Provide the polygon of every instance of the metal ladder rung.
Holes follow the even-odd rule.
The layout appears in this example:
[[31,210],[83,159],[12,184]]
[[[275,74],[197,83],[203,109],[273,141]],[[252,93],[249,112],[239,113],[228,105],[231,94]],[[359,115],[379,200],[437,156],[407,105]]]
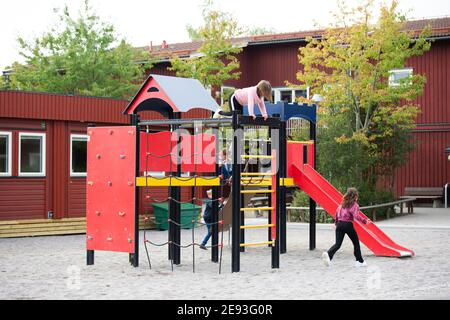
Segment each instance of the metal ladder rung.
[[241,190],[241,193],[244,194],[258,194],[271,193],[275,193],[275,190]]
[[242,158],[247,159],[271,159],[274,157],[271,155],[241,155]]
[[240,247],[258,246],[269,245],[274,245],[274,241],[266,241],[266,242],[250,243],[246,243],[240,244]]
[[241,211],[254,211],[258,210],[263,211],[269,211],[274,210],[274,207],[248,207],[246,208],[241,208]]
[[249,229],[266,228],[275,227],[275,224],[263,224],[261,225],[252,225],[242,226],[239,228],[244,229]]

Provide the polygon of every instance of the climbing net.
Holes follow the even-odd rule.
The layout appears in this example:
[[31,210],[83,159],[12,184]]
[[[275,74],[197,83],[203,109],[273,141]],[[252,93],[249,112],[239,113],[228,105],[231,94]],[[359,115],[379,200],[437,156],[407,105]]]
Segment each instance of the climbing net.
[[[145,208],[144,225],[144,244],[150,270],[152,267],[148,245],[159,247],[169,246],[169,258],[172,272],[173,271],[174,259],[173,249],[176,246],[182,249],[192,248],[192,266],[194,274],[195,272],[195,248],[202,246],[195,241],[195,233],[196,229],[206,226],[214,226],[218,227],[224,224],[223,213],[224,206],[223,191],[224,184],[220,182],[220,191],[219,198],[213,199],[209,199],[210,202],[219,202],[219,218],[217,222],[208,223],[204,223],[197,221],[198,215],[192,215],[192,220],[188,223],[179,223],[173,220],[169,217],[167,221],[170,230],[170,226],[176,226],[180,228],[186,228],[190,227],[192,231],[192,235],[191,242],[187,244],[180,244],[170,239],[170,231],[168,241],[161,243],[157,243],[150,240],[147,236],[147,223],[150,222],[148,208]],[[196,157],[205,155],[196,151],[187,157],[194,157],[194,171],[192,176],[188,178],[181,178],[177,176],[173,176],[171,170],[168,177],[170,178],[169,191],[173,180],[185,181],[194,180],[192,192],[193,197],[185,201],[172,198],[169,193],[168,197],[162,199],[150,196],[150,187],[148,183],[148,178],[159,179],[166,179],[168,176],[160,177],[153,177],[148,175],[149,169],[149,157],[160,159],[170,157],[170,171],[173,167],[173,159],[174,155],[179,160],[187,156],[180,156],[178,152],[174,153],[174,148],[172,138],[170,144],[170,148],[171,152],[161,155],[156,155],[148,151],[149,145],[149,128],[147,125],[146,132],[146,147],[145,168],[146,172],[145,199],[156,203],[164,203],[166,202],[180,204],[190,204],[195,205],[196,202],[203,204],[202,200],[196,197],[198,185],[197,184],[198,173],[197,166],[198,162]],[[219,274],[221,273],[223,250],[223,228],[222,226],[221,239],[219,244],[207,246],[207,248],[220,248],[219,270]],[[165,221],[159,222],[155,221],[156,226],[167,223]],[[216,179],[214,177],[209,179]]]

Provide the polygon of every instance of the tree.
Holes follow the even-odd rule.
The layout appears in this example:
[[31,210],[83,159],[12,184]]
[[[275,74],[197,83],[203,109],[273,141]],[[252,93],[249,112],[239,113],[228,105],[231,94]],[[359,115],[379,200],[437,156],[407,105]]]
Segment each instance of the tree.
[[249,36],[254,36],[263,35],[272,34],[276,33],[276,30],[272,28],[262,27],[255,26],[251,27],[248,27],[244,29],[243,34]]
[[144,70],[143,65],[135,62],[149,59],[145,53],[136,51],[124,40],[118,40],[113,25],[101,21],[100,17],[95,14],[90,6],[89,1],[85,0],[84,6],[78,18],[71,17],[67,5],[59,16],[60,24],[33,41],[28,42],[22,38],[17,39],[20,46],[20,53],[26,60],[25,64],[14,63],[13,68],[15,72],[13,81],[17,89],[66,94],[73,94],[120,98],[129,98],[134,94],[143,78]]
[[213,86],[221,87],[226,80],[233,79],[237,79],[241,76],[239,70],[240,65],[236,55],[243,50],[232,43],[232,39],[240,34],[240,30],[236,21],[229,14],[213,9],[213,1],[206,1],[203,8],[203,26],[196,29],[191,26],[186,27],[192,41],[201,41],[202,43],[196,54],[186,59],[175,57],[171,60],[171,65],[170,70],[176,71],[177,76],[193,78],[198,79],[206,88]]
[[368,158],[366,169],[361,172],[360,178],[370,182],[371,188],[375,187],[378,175],[393,177],[394,169],[404,163],[412,147],[408,142],[411,130],[414,126],[419,107],[414,100],[422,93],[426,80],[423,75],[415,74],[400,80],[395,86],[389,84],[392,69],[404,69],[408,58],[422,54],[430,49],[430,43],[426,38],[429,33],[429,28],[422,31],[420,35],[405,31],[405,17],[398,12],[398,1],[394,0],[389,6],[382,5],[377,23],[372,23],[373,0],[366,0],[361,6],[349,10],[344,2],[340,2],[340,11],[335,17],[336,23],[325,31],[324,35],[319,39],[307,38],[307,45],[299,50],[299,62],[305,68],[297,73],[297,79],[302,85],[311,86],[311,92],[321,94],[325,98],[321,103],[321,123],[327,127],[335,128],[334,124],[339,121],[343,127],[334,132],[339,134],[332,138],[344,149],[347,145],[358,145],[358,149]]

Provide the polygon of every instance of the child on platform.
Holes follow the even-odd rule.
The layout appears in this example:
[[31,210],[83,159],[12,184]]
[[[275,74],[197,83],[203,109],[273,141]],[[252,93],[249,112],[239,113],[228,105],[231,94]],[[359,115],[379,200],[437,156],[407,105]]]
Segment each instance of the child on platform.
[[254,113],[254,104],[257,104],[264,119],[266,120],[268,117],[264,102],[264,98],[265,98],[272,103],[272,87],[269,81],[262,80],[255,86],[239,89],[238,89],[230,96],[229,100],[230,112],[225,112],[221,110],[218,111],[218,114],[225,116],[231,116],[233,111],[238,111],[243,112],[243,108],[246,104],[248,107],[248,111],[249,115],[255,119],[256,117]]
[[322,258],[326,266],[330,266],[334,255],[340,249],[345,235],[347,234],[353,243],[354,249],[354,254],[356,259],[355,266],[358,267],[363,267],[368,266],[362,257],[359,240],[358,236],[354,228],[353,221],[358,220],[367,225],[368,220],[364,219],[359,216],[358,193],[357,189],[353,188],[349,188],[343,198],[341,205],[337,208],[335,221],[336,229],[336,243],[326,252],[322,253]]

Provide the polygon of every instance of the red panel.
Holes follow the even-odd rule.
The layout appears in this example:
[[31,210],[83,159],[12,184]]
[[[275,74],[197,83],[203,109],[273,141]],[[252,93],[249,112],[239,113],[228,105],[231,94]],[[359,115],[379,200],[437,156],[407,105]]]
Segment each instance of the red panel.
[[[176,148],[177,144],[177,135],[167,131],[155,133],[141,133],[140,162],[140,172],[152,171],[175,172],[177,168]],[[216,149],[215,136],[206,134],[193,135],[187,134],[181,134],[182,138],[180,146],[182,159],[182,172],[195,172],[200,173],[215,172],[215,159]]]
[[313,144],[308,144],[307,147],[307,152],[308,160],[307,158],[308,164],[312,167],[314,167],[314,159],[315,145]]
[[295,164],[298,166],[302,167],[303,165],[303,144],[297,143],[292,143],[288,142],[287,145],[287,155],[286,153],[287,161],[287,177],[292,177],[293,175],[293,165]]
[[88,129],[89,140],[88,145],[87,200],[87,249],[134,253],[135,229],[134,223],[135,203],[135,174],[136,128],[131,126],[123,127],[101,127]]
[[150,133],[141,132],[140,137],[140,171],[143,172],[158,171],[169,172],[173,172],[177,170],[176,162],[176,158],[171,159],[172,150],[175,150],[177,140],[174,135],[172,142],[172,133],[164,130],[164,132]]
[[181,150],[182,150],[182,172],[202,173],[215,172],[216,158],[216,140],[214,135],[204,134],[192,135],[182,134]]

